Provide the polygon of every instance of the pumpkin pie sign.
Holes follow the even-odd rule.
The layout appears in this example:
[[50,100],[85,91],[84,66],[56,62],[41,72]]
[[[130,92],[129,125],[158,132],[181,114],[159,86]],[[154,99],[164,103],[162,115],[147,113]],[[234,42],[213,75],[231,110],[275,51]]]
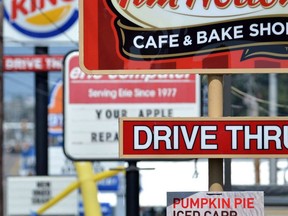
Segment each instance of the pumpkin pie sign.
[[[258,68],[259,62],[266,62],[260,68],[287,68],[288,50],[288,16],[287,12],[288,6],[288,0],[176,0],[86,0],[80,1],[80,60],[83,71],[92,73],[96,70],[119,70],[123,73],[127,70],[137,73],[152,69],[159,73],[177,69],[186,72],[196,69],[213,68],[218,67],[205,64],[205,59],[222,56],[227,59],[227,68],[249,69]],[[273,62],[272,66],[266,66]]]

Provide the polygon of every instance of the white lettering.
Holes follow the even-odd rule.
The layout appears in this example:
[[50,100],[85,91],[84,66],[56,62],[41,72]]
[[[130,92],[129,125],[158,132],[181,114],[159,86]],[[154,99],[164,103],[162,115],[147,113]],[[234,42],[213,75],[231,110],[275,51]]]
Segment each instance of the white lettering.
[[232,132],[232,138],[231,136],[232,144],[232,148],[233,150],[237,150],[238,145],[237,140],[238,140],[238,136],[237,135],[238,131],[243,130],[243,126],[226,126],[226,128],[225,129]]
[[[274,141],[276,146],[276,149],[282,149],[281,146],[281,142],[280,138],[281,134],[281,129],[277,126],[264,126],[264,149],[269,149],[269,143],[270,141]],[[271,134],[272,130],[274,133],[275,134]]]
[[255,134],[250,133],[250,126],[246,126],[244,127],[245,135],[245,139],[244,148],[246,149],[250,149],[251,147],[251,140],[256,140],[257,145],[257,149],[262,149],[262,126],[257,126],[257,130]]
[[189,140],[187,129],[185,126],[180,126],[183,136],[185,144],[187,149],[193,149],[194,144],[195,142],[196,136],[198,132],[199,128],[199,126],[194,126],[192,130],[192,133],[190,138]]
[[166,149],[172,149],[170,137],[172,133],[170,128],[167,126],[155,126],[154,129],[154,149],[159,149],[159,147],[160,141],[164,141],[166,145]]
[[[135,126],[134,129],[133,133],[134,135],[134,149],[137,150],[141,150],[148,149],[149,147],[152,143],[152,133],[148,126]],[[140,133],[141,131],[146,133],[147,138],[145,143],[140,143]]]
[[216,138],[216,134],[209,134],[209,133],[217,131],[217,127],[215,126],[201,126],[201,149],[210,150],[217,149],[217,144],[208,144],[207,140],[208,141],[211,140],[215,140]]

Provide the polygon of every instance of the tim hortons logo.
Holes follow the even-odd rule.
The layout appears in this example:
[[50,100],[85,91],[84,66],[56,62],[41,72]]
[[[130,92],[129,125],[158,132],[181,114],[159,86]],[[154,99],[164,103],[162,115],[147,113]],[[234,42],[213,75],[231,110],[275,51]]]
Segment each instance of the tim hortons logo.
[[[263,0],[225,0],[227,1],[214,0],[214,4],[218,7],[221,8],[225,8],[232,4],[234,2],[235,7],[245,7],[243,6],[256,7],[261,6],[264,8],[269,8],[274,6],[278,2],[281,6],[285,7],[287,3],[287,0],[273,0],[269,1]],[[139,8],[145,5],[152,8],[153,7],[157,4],[159,6],[163,8],[166,6],[168,6],[173,9],[177,9],[179,6],[178,0],[149,0],[136,0],[132,1],[128,0],[120,0],[118,4],[121,8],[126,9],[131,2],[134,6]],[[185,4],[189,9],[193,9],[195,4],[196,0],[186,0],[188,1],[183,1]],[[203,8],[208,9],[211,3],[211,0],[203,0],[202,3],[203,4]]]
[[244,49],[242,60],[249,58],[263,56],[273,58],[288,58],[288,53],[287,49],[288,21],[287,8],[288,0],[188,0],[184,1],[170,0],[109,0],[109,5],[117,16],[115,20],[115,25],[118,32],[121,53],[124,57],[135,60],[164,59],[207,54],[213,52],[225,52],[235,50]]

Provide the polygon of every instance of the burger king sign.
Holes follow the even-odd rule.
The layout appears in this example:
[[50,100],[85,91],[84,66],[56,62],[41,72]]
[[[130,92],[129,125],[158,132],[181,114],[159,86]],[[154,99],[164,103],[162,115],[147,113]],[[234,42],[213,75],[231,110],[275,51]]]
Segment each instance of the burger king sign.
[[25,42],[32,41],[37,43],[39,42],[43,43],[43,39],[45,39],[44,43],[54,41],[69,42],[78,40],[76,22],[78,19],[78,0],[4,0],[4,15],[5,19],[4,26],[4,38],[6,42],[12,41],[15,42]]

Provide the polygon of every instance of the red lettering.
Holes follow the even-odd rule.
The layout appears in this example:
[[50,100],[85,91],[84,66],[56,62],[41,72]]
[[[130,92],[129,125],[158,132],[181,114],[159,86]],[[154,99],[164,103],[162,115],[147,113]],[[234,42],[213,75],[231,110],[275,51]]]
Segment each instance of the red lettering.
[[246,5],[247,5],[247,0],[235,0],[234,3],[236,7],[242,7]]
[[[211,199],[213,198],[210,199],[209,208],[218,208],[220,207],[215,204],[216,200],[216,198]],[[219,205],[219,202],[218,203]]]
[[130,1],[126,0],[120,0],[119,2],[119,6],[124,9],[126,9],[128,5],[128,2]]
[[[13,20],[17,19],[18,15],[21,13],[24,15],[26,15],[32,12],[36,12],[35,11],[44,9],[47,5],[48,4],[54,6],[58,4],[59,0],[12,0],[11,3],[11,19]],[[62,0],[62,2],[66,3],[73,2],[73,0]]]
[[195,1],[196,0],[187,0],[186,3],[187,7],[191,9],[194,7]]
[[[45,8],[45,2],[47,3],[49,1],[51,5],[57,5],[58,1],[57,3],[58,0],[31,0],[31,8],[30,12],[33,12],[37,10]],[[65,2],[65,0],[63,1]],[[68,0],[70,1],[72,0]],[[68,2],[67,0],[66,1]]]
[[[279,4],[283,7],[284,7],[288,4],[288,0],[233,0],[227,0],[223,1],[219,0],[213,0],[214,4],[219,8],[223,9],[228,7],[233,1],[236,7],[241,7],[248,6],[252,8],[254,8],[261,5],[264,8],[269,8],[273,6],[279,1]],[[170,8],[174,9],[178,7],[178,1],[176,0],[133,0],[133,2],[132,2],[134,6],[139,8],[145,5],[149,7],[154,7],[156,4],[161,7],[166,7],[164,6],[169,5]],[[130,2],[130,0],[120,0],[118,4],[123,9],[127,9],[128,6]],[[186,5],[189,9],[193,9],[193,8],[195,4],[196,0],[186,0]],[[204,9],[209,9],[211,2],[211,0],[202,0],[202,4]],[[68,1],[70,0],[66,0],[64,1]]]
[[225,8],[231,4],[231,0],[222,1],[220,0],[214,0],[217,7],[220,8]]
[[176,8],[178,7],[177,2],[177,0],[147,0],[147,5],[151,7],[154,7],[156,3],[160,6],[163,7],[165,7],[169,2],[169,6],[172,8]]
[[173,201],[173,208],[176,208],[177,205],[180,204],[181,199],[177,198],[174,198]]
[[[162,7],[165,7],[168,3],[171,8],[176,8],[178,7],[177,0],[133,0],[133,2],[134,6],[139,7],[141,7],[146,3],[147,6],[152,7],[153,7],[157,4]],[[120,0],[119,3],[118,3],[121,8],[126,9],[128,6],[130,1],[128,0]]]
[[201,208],[202,208],[206,205],[208,204],[208,199],[206,198],[202,198],[201,201]]
[[[56,5],[57,4],[57,0],[49,0],[52,5]],[[44,1],[46,0],[42,0]]]
[[199,199],[197,198],[194,200],[192,197],[190,200],[190,208],[197,207],[195,208],[199,208]]
[[238,206],[242,204],[242,199],[240,198],[235,198],[234,203],[234,207],[237,208],[238,208]]
[[247,208],[254,208],[254,198],[252,197],[250,198],[248,198],[247,201]]
[[260,0],[259,4],[260,4],[265,8],[269,8],[276,4],[277,1],[275,0],[269,1],[271,2],[264,0]]
[[11,19],[14,20],[18,17],[17,16],[18,11],[20,11],[24,14],[26,14],[24,15],[28,14],[28,10],[24,7],[25,0],[17,1],[19,0],[12,0],[12,6]]
[[285,7],[287,5],[288,1],[288,0],[280,0],[279,2],[281,6]]
[[204,9],[208,9],[210,5],[211,1],[212,0],[203,0],[203,5]]
[[145,4],[145,0],[134,0],[133,2],[136,7],[141,7]]
[[31,12],[32,12],[36,11],[37,7],[37,0],[31,0]]

